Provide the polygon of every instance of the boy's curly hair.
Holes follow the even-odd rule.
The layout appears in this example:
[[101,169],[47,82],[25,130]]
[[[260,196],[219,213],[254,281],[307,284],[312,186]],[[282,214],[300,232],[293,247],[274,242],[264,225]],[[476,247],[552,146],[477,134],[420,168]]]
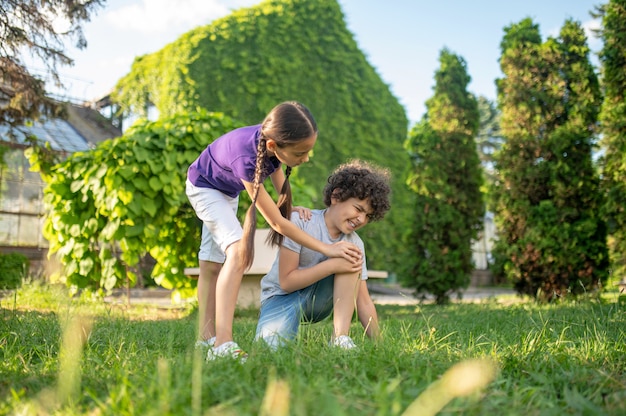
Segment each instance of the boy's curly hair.
[[331,205],[331,196],[333,196],[342,202],[352,197],[364,200],[369,199],[372,210],[369,216],[370,221],[376,221],[382,219],[386,213],[390,208],[390,200],[389,200],[391,189],[389,184],[391,175],[389,170],[375,165],[369,162],[355,159],[339,166],[335,170],[329,177],[323,192],[324,199],[324,203],[327,207]]

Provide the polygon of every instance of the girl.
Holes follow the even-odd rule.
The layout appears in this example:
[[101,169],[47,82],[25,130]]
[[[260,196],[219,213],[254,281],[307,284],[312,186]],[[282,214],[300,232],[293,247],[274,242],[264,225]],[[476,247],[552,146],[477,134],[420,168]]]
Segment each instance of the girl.
[[[292,198],[288,179],[292,168],[307,161],[317,139],[317,125],[309,110],[299,102],[284,102],[273,108],[261,124],[239,128],[228,133],[212,142],[189,167],[187,175],[186,192],[192,206],[204,225],[199,260],[200,271],[198,289],[200,344],[208,345],[207,359],[230,357],[244,361],[247,356],[233,340],[232,328],[237,297],[244,271],[251,266],[253,255],[253,241],[256,224],[256,209],[260,211],[272,230],[270,237],[272,244],[280,246],[284,236],[312,250],[320,252],[329,257],[340,257],[358,264],[361,260],[361,252],[354,244],[343,241],[330,245],[313,238],[290,222]],[[246,190],[252,201],[242,228],[236,216],[239,193]],[[279,194],[278,203],[274,202],[262,183],[269,176]],[[311,212],[296,206],[295,210],[305,217]],[[287,165],[284,174],[280,164]]]

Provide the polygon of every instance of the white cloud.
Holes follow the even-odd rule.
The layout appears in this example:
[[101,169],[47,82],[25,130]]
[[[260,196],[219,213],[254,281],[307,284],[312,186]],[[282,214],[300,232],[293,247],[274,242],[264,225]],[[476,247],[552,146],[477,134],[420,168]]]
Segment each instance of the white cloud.
[[582,23],[582,26],[584,30],[588,40],[588,44],[591,50],[595,51],[599,51],[602,47],[602,39],[597,35],[596,31],[601,28],[601,20],[598,18],[592,19]]
[[[589,47],[592,51],[599,51],[602,46],[602,40],[598,37],[594,31],[601,28],[601,21],[598,17],[597,19],[590,19],[586,21],[581,23],[581,25],[587,38],[587,43]],[[548,36],[554,37],[558,37],[560,33],[561,27],[555,27],[548,31]]]
[[135,32],[146,35],[153,35],[165,32],[169,32],[192,28],[199,25],[206,24],[218,17],[226,15],[233,9],[232,2],[216,0],[180,0],[176,1],[166,0],[140,0],[139,2],[125,5],[108,11],[105,16],[106,20],[117,29]]

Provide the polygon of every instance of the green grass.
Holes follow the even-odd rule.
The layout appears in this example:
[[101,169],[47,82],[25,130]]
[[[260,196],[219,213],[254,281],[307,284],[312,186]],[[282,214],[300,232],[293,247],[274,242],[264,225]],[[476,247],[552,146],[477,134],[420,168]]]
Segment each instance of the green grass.
[[[548,305],[492,299],[483,303],[409,306],[378,305],[384,341],[376,344],[364,339],[359,325],[355,321],[353,330],[359,351],[335,351],[326,346],[332,329],[330,322],[304,327],[297,343],[274,354],[253,340],[258,310],[238,310],[235,322],[235,338],[250,355],[245,365],[230,361],[207,362],[194,350],[196,311],[192,306],[169,310],[150,306],[124,306],[108,304],[84,295],[77,299],[68,299],[63,288],[29,284],[0,300],[0,414],[119,415],[258,415],[270,380],[284,380],[290,391],[290,415],[401,415],[414,399],[453,365],[466,359],[487,357],[496,361],[499,371],[494,381],[479,393],[451,400],[440,415],[626,415],[626,301],[615,294],[596,299]],[[64,329],[73,323],[85,329],[68,330],[69,340],[86,336],[84,349],[73,356],[63,349]]]

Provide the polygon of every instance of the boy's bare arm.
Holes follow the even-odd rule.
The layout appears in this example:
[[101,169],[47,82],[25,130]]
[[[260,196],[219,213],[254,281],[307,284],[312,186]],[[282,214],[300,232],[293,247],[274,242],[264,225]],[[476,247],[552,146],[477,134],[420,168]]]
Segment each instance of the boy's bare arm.
[[280,247],[279,272],[279,282],[282,289],[289,293],[307,287],[332,274],[343,273],[360,273],[362,269],[362,261],[353,263],[342,258],[330,258],[315,265],[304,269],[299,269],[299,253],[294,252],[284,247]]

